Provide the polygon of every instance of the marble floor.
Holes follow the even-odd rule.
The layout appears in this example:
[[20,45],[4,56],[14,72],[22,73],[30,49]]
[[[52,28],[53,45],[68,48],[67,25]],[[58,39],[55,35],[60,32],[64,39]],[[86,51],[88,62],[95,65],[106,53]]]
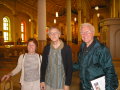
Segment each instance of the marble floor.
[[[5,58],[4,60],[0,58],[0,78],[5,74],[9,73],[16,65],[17,63],[17,59],[15,58]],[[72,83],[70,87],[70,90],[80,90],[79,87],[79,81],[80,83],[79,76],[79,72],[74,72],[73,74]],[[13,85],[13,90],[20,90],[20,82],[19,84],[20,73],[11,78]],[[119,79],[120,81],[120,60],[117,60],[113,61],[113,63],[115,67],[115,69]],[[119,88],[118,90],[120,90]]]

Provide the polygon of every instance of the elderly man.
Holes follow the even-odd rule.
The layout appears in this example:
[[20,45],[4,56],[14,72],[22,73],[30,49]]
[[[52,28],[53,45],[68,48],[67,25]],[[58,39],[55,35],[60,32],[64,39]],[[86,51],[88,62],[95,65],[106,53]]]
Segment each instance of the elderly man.
[[72,54],[71,49],[68,45],[64,44],[62,40],[60,40],[60,38],[61,32],[55,27],[51,27],[48,32],[48,35],[51,40],[51,41],[50,45],[48,45],[44,48],[43,53],[42,63],[41,68],[41,80],[40,78],[41,84],[41,89],[44,90],[69,90],[69,87],[71,83],[72,77]]
[[115,73],[114,67],[112,63],[112,58],[110,53],[107,47],[99,42],[95,37],[94,39],[94,35],[95,31],[94,26],[88,23],[83,23],[85,24],[82,24],[80,29],[80,33],[82,37],[83,43],[82,43],[80,48],[79,57],[78,56],[79,60],[78,63],[73,65],[73,67],[74,71],[79,70],[80,72],[81,88],[80,90],[93,90],[92,86],[90,81],[98,78],[102,76],[105,76],[105,90],[116,90],[116,89],[118,86],[118,82],[117,75]]

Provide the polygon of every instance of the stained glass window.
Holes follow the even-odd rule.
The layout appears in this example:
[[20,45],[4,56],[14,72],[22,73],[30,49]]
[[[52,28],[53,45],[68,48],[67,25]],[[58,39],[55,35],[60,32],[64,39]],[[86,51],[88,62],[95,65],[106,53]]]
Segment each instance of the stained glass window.
[[25,39],[25,22],[21,22],[21,36],[23,42]]
[[8,41],[9,39],[9,33],[10,27],[9,29],[10,25],[10,21],[8,17],[4,17],[3,20],[3,29],[4,41]]

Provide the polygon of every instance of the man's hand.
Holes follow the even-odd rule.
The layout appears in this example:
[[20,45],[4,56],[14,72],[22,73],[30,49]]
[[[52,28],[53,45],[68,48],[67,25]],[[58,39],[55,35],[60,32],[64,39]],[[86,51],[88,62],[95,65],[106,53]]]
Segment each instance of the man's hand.
[[65,84],[64,89],[65,90],[69,90],[69,86],[66,86]]
[[41,90],[46,90],[45,82],[41,82],[40,85]]
[[1,79],[1,82],[5,80],[6,82],[11,76],[9,73],[8,75],[4,75]]

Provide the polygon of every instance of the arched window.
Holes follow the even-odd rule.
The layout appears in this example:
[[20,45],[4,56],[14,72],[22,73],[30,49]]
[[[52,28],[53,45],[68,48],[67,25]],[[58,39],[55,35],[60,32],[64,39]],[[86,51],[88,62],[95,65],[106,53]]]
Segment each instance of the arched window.
[[22,41],[25,41],[25,32],[26,26],[25,22],[21,22],[21,37]]
[[9,41],[9,37],[10,25],[10,21],[8,17],[4,17],[3,20],[3,34],[5,43],[7,41]]

